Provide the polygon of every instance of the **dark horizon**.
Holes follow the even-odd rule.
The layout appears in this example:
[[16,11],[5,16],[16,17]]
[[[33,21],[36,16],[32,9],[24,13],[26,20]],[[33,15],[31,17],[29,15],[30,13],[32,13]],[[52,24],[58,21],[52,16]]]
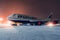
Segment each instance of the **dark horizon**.
[[53,12],[53,18],[60,19],[60,0],[19,0],[21,1],[17,0],[13,1],[15,0],[2,0],[4,1],[0,1],[0,16],[5,18],[11,14],[13,13],[17,13],[26,15],[33,16],[40,18],[47,18],[47,16],[51,13],[49,12]]

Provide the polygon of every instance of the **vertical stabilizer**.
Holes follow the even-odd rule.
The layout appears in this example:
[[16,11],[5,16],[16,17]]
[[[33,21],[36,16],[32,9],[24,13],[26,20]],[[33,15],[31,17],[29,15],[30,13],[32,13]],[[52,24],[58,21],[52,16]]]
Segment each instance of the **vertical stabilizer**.
[[51,12],[48,17],[48,18],[52,18],[53,14],[52,12]]
[[52,20],[53,16],[53,12],[49,12],[51,13],[49,14],[48,19]]

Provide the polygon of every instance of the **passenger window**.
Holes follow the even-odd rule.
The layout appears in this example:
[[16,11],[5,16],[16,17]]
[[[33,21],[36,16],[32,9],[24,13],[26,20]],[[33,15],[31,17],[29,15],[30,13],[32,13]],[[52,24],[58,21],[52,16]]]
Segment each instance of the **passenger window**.
[[18,15],[18,18],[22,18],[22,16],[20,15]]

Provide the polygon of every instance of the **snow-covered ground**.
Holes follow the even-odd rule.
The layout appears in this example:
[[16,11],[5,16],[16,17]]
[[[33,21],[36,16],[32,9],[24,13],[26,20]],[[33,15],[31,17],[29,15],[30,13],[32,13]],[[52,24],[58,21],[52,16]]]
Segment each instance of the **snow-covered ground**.
[[8,28],[0,28],[0,40],[60,40],[60,26],[49,27],[47,26],[14,26],[16,27]]

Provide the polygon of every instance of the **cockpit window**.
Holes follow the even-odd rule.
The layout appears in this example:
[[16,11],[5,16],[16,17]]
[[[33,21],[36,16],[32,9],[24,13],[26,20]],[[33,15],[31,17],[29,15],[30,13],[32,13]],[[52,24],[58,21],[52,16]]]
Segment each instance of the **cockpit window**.
[[13,14],[14,17],[16,14]]

